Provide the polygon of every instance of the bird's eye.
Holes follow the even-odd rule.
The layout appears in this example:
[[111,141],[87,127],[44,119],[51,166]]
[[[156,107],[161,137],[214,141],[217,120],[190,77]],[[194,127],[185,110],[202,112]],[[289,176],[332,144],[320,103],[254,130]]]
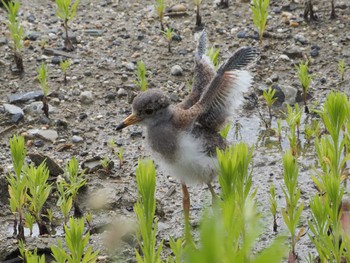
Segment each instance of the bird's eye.
[[146,109],[145,112],[148,116],[149,115],[153,113],[153,110],[151,109]]

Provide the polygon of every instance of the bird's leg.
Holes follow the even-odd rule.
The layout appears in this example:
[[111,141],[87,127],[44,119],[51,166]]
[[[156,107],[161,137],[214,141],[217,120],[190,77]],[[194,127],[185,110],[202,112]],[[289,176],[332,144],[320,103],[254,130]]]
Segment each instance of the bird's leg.
[[218,197],[215,192],[212,185],[210,184],[212,183],[207,183],[207,185],[212,196],[212,205],[216,204],[218,200]]
[[189,245],[192,241],[192,239],[190,231],[190,218],[189,214],[190,210],[190,197],[188,189],[186,185],[184,184],[182,184],[183,198],[183,207],[185,223],[184,229],[185,231],[185,238]]

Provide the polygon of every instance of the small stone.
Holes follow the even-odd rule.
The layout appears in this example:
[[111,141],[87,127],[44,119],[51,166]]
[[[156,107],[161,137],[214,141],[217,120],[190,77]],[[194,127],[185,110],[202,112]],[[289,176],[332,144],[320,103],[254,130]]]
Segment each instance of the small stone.
[[31,91],[29,92],[16,94],[8,95],[8,99],[9,103],[22,103],[31,100],[41,100],[43,96],[43,92],[42,90],[38,90],[36,91]]
[[60,99],[58,98],[53,98],[49,101],[54,105],[56,106],[60,105]]
[[86,104],[90,104],[94,101],[92,92],[90,91],[83,91],[80,95],[80,99],[81,103]]
[[94,29],[88,29],[83,32],[87,35],[94,36],[102,36],[104,32],[104,30]]
[[49,130],[30,129],[32,130],[28,130],[28,134],[32,135],[32,136],[41,138],[48,141],[55,142],[58,136],[58,135],[57,131],[48,129]]
[[46,166],[48,169],[51,176],[57,176],[64,173],[64,170],[52,159],[49,156],[38,153],[27,153],[28,156],[35,165],[38,166],[43,162],[45,162]]
[[116,99],[116,95],[118,95],[114,92],[108,92],[106,96],[106,100],[108,101],[112,101]]
[[246,32],[244,31],[239,31],[237,34],[237,38],[245,38],[246,36]]
[[291,20],[289,23],[290,26],[293,27],[298,27],[299,25],[299,23],[297,21]]
[[4,106],[5,112],[6,112],[11,115],[11,121],[16,124],[17,124],[24,118],[24,114],[23,110],[19,107],[11,104],[6,104],[6,103],[2,106]]
[[88,115],[87,114],[83,112],[84,113],[80,113],[78,117],[79,120],[81,121],[87,118]]
[[118,92],[117,93],[119,98],[123,96],[127,96],[128,94],[128,92],[123,88],[119,88]]
[[135,64],[131,62],[130,62],[126,64],[126,68],[130,71],[134,71],[136,68]]
[[271,80],[274,82],[278,82],[279,78],[279,76],[278,75],[274,73],[271,77]]
[[62,58],[58,56],[54,56],[51,61],[51,63],[55,65],[59,65],[61,63],[62,59]]
[[[43,108],[43,103],[40,101],[35,101],[30,104],[25,106],[23,109],[23,110],[26,114],[33,115],[39,115],[43,113],[42,106]],[[50,104],[48,104],[49,108],[49,113],[54,113],[58,110]]]
[[303,44],[303,45],[308,43],[308,41],[302,34],[298,34],[294,36],[295,41],[300,43]]
[[83,73],[85,77],[86,75],[88,77],[92,75],[92,72],[90,71],[86,71]]
[[121,79],[124,83],[125,82],[128,80],[128,75],[126,74],[122,74]]
[[25,38],[26,39],[28,39],[32,41],[35,41],[40,38],[40,33],[38,32],[32,31],[34,32],[30,32]]
[[175,5],[171,7],[169,11],[172,12],[186,12],[187,10],[186,6],[182,4],[175,4]]
[[288,56],[283,54],[279,56],[279,59],[286,61],[289,61],[290,60]]
[[312,49],[310,53],[311,57],[317,57],[319,54],[319,50],[317,49]]
[[34,140],[34,146],[39,147],[40,147],[44,146],[44,142],[41,140]]
[[34,15],[30,13],[29,15],[28,13],[27,20],[28,22],[33,23],[35,22],[35,16]]
[[81,136],[75,135],[73,136],[72,137],[72,142],[75,143],[79,143],[84,141],[84,140]]
[[304,57],[303,56],[301,49],[297,47],[290,47],[292,48],[287,48],[284,52],[284,54],[288,56],[291,59],[300,58]]
[[182,66],[176,65],[172,67],[171,70],[171,75],[176,76],[181,76],[183,72],[183,69],[180,67]]
[[271,85],[273,83],[271,78],[267,78],[265,82],[267,85]]

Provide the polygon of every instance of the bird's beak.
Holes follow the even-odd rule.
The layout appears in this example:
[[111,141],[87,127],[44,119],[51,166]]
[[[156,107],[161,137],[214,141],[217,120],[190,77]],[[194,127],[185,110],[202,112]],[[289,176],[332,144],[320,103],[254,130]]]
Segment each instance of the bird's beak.
[[129,115],[128,117],[124,119],[122,123],[121,123],[117,126],[116,130],[120,130],[130,125],[136,124],[137,123],[141,121],[142,119],[136,115],[134,114]]

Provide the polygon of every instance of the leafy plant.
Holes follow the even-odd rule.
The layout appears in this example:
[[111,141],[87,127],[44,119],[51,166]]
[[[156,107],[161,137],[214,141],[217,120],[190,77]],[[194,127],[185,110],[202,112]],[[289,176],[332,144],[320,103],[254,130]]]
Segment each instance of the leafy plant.
[[136,83],[142,91],[146,91],[147,89],[147,84],[146,69],[145,65],[142,60],[137,62],[137,78]]
[[139,232],[137,233],[137,237],[143,256],[143,258],[135,249],[137,262],[153,263],[160,262],[160,254],[162,250],[162,241],[156,249],[157,219],[154,218],[156,207],[155,193],[156,179],[156,173],[154,165],[151,160],[139,160],[137,169],[136,170],[136,179],[138,190],[138,200],[134,207],[139,227]]
[[164,37],[167,41],[168,45],[168,52],[171,53],[172,53],[171,48],[171,44],[173,36],[173,29],[171,28],[167,28],[167,30],[163,31],[162,32],[162,33]]
[[48,68],[43,62],[40,67],[37,69],[38,75],[37,77],[40,84],[42,88],[44,96],[43,96],[42,100],[43,104],[43,108],[42,109],[44,113],[47,118],[49,117],[49,110],[48,99],[47,99],[49,88],[47,84],[48,76]]
[[263,96],[266,102],[268,107],[269,117],[268,127],[265,128],[271,128],[272,118],[272,106],[275,102],[277,99],[277,97],[274,97],[275,93],[276,93],[276,89],[272,89],[270,86],[269,89],[263,91]]
[[100,159],[100,164],[101,164],[103,169],[108,170],[109,168],[109,166],[111,162],[109,158],[107,157],[109,156],[105,156],[101,161]]
[[202,20],[200,14],[200,5],[202,1],[203,0],[193,0],[194,3],[196,7],[196,25],[197,27],[201,27],[202,25]]
[[288,112],[286,120],[289,127],[289,132],[290,132],[287,136],[290,143],[290,145],[292,152],[294,156],[297,156],[298,152],[299,136],[299,131],[300,123],[302,112],[300,109],[298,104],[294,104],[294,109],[289,105],[287,105],[287,110]]
[[29,209],[38,225],[39,229],[39,235],[49,234],[49,232],[44,221],[42,219],[42,209],[51,191],[51,185],[48,184],[47,181],[49,177],[49,171],[46,166],[46,162],[42,162],[37,168],[32,164],[23,171],[27,177],[27,183],[29,194],[27,198],[29,202]]
[[222,138],[226,139],[230,130],[231,126],[231,123],[229,122],[219,131],[221,132],[219,132]]
[[16,68],[19,73],[24,73],[23,59],[21,51],[22,51],[23,45],[23,28],[20,24],[17,18],[18,11],[20,7],[20,2],[18,1],[7,1],[1,0],[2,3],[5,7],[8,13],[8,27],[10,32],[10,36],[13,42],[14,62],[16,64]]
[[60,63],[60,67],[62,71],[64,74],[64,83],[67,84],[67,71],[71,64],[71,60],[62,60]]
[[65,32],[65,37],[64,44],[66,51],[73,51],[74,47],[70,39],[69,40],[68,31],[69,27],[68,22],[69,22],[75,17],[77,8],[80,0],[75,0],[75,2],[71,4],[71,0],[55,0],[56,2],[57,8],[56,12],[57,16],[63,20],[63,25]]
[[69,191],[68,190],[70,189],[66,189],[66,183],[64,180],[60,180],[59,182],[58,180],[56,185],[59,197],[58,202],[57,200],[57,205],[60,209],[64,217],[64,221],[66,225],[67,224],[69,216],[69,213],[73,205],[72,197]]
[[298,65],[296,65],[297,73],[299,79],[301,83],[303,91],[303,101],[306,113],[309,113],[309,108],[308,110],[306,99],[307,101],[307,94],[312,78],[309,74],[308,71],[308,61],[304,62],[306,63],[301,63]]
[[263,35],[267,24],[268,10],[270,0],[253,0],[251,6],[250,6],[252,11],[253,21],[254,24],[258,30],[259,36],[259,40],[260,46],[262,43]]
[[64,226],[65,232],[65,239],[68,250],[67,252],[63,247],[60,239],[57,246],[51,246],[52,255],[56,261],[56,262],[61,263],[69,262],[76,263],[81,262],[92,263],[97,261],[99,251],[93,252],[92,246],[88,246],[90,235],[89,230],[84,237],[84,218],[75,219],[70,217],[69,224],[70,228],[66,225]]
[[207,55],[210,59],[215,67],[216,68],[218,67],[220,63],[219,62],[219,58],[220,48],[211,47],[211,48],[207,50]]
[[163,21],[164,17],[164,13],[166,5],[165,4],[165,0],[156,0],[155,4],[154,5],[159,18],[159,20],[161,27],[161,31],[164,31],[164,26]]
[[295,247],[298,240],[304,232],[303,227],[297,235],[296,230],[300,217],[304,207],[304,203],[302,202],[298,205],[299,200],[301,195],[300,190],[297,185],[298,181],[298,167],[295,159],[291,150],[289,150],[283,155],[284,177],[284,181],[285,185],[282,189],[284,193],[286,201],[286,207],[282,209],[282,215],[285,223],[291,235],[291,249],[290,253],[292,257],[296,259],[297,253],[296,255]]
[[20,240],[18,246],[19,244],[19,249],[21,257],[25,263],[45,263],[45,255],[43,255],[39,256],[37,253],[37,249],[33,249],[35,250],[32,252],[26,248],[25,247],[24,242]]
[[278,225],[277,224],[277,206],[276,195],[275,188],[273,184],[271,184],[270,189],[270,195],[269,199],[270,203],[270,210],[272,214],[273,218],[273,231],[276,232],[277,232]]
[[25,226],[29,229],[30,233],[30,236],[32,236],[33,232],[33,227],[35,222],[35,218],[28,212],[26,213],[25,214]]
[[[11,152],[12,162],[14,169],[15,174],[10,173],[6,178],[9,183],[8,189],[10,198],[9,199],[11,212],[15,215],[14,228],[14,233],[19,240],[24,240],[24,228],[23,224],[24,216],[24,209],[27,199],[27,177],[22,175],[22,171],[24,164],[26,153],[24,138],[21,136],[14,135],[10,140],[10,146]],[[18,216],[18,222],[17,219],[17,214]]]
[[340,74],[341,78],[341,81],[344,81],[345,77],[345,71],[346,69],[345,64],[345,60],[343,59],[341,60],[339,60],[338,65],[338,70]]

